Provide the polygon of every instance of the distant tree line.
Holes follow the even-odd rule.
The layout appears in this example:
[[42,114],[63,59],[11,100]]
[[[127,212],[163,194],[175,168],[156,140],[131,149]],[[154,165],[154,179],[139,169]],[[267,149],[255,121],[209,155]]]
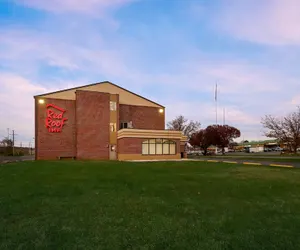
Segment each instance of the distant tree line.
[[[233,139],[240,137],[241,133],[237,128],[226,125],[211,125],[204,129],[200,129],[200,122],[190,121],[182,115],[167,123],[168,129],[181,131],[188,137],[190,145],[200,147],[206,155],[208,147],[213,146],[221,147],[224,154],[224,148],[230,145],[233,145]],[[296,110],[282,117],[277,117],[270,115],[266,115],[261,122],[266,130],[264,135],[269,138],[276,139],[278,143],[285,144],[290,152],[296,153],[300,147],[300,106],[298,106]]]
[[[21,148],[23,147],[14,147],[13,142],[14,141],[6,137],[2,140],[0,140],[0,152],[1,156],[2,154],[6,156],[23,156],[25,154],[24,149]],[[27,155],[29,152],[28,150],[28,152]]]
[[12,140],[8,138],[4,138],[4,139],[0,141],[0,147],[1,145],[4,149],[3,151],[4,155],[10,156],[8,155],[13,155],[13,142]]

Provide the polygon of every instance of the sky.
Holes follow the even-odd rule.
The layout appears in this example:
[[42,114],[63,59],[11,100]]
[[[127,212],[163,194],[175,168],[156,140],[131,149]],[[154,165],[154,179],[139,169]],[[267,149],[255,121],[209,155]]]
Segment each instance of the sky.
[[17,145],[33,143],[34,131],[34,95],[104,81],[109,81],[161,104],[166,107],[166,122],[181,114],[191,120],[200,121],[202,129],[216,122],[214,91],[218,82],[218,122],[222,125],[224,109],[226,124],[240,128],[242,135],[240,139],[255,140],[264,139],[261,118],[268,114],[282,116],[296,109],[300,102],[300,1],[295,0],[130,0],[0,0],[0,138],[7,136],[7,128],[15,129]]

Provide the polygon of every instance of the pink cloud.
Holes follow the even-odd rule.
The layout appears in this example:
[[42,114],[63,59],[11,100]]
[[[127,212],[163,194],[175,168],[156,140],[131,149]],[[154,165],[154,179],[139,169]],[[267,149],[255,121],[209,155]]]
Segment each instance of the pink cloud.
[[[182,114],[186,116],[192,120],[197,120],[207,125],[216,123],[216,111],[214,102],[200,101],[180,101],[175,103],[171,100],[166,101],[166,105],[168,108],[166,111],[166,116],[168,120],[170,120],[177,116]],[[256,125],[260,123],[260,119],[259,115],[256,116],[249,113],[236,106],[232,105],[226,105],[225,114],[225,120],[229,123],[241,126],[246,125]],[[223,106],[218,106],[218,123],[222,124],[223,120]]]
[[[251,95],[257,94],[261,94],[266,92],[271,93],[277,93],[286,88],[286,84],[290,83],[292,89],[294,88],[293,84],[293,79],[281,72],[277,72],[267,67],[259,66],[249,62],[247,63],[240,60],[229,60],[225,61],[217,60],[209,60],[209,56],[204,56],[193,60],[191,59],[182,64],[179,70],[174,74],[165,73],[152,76],[152,81],[158,82],[162,82],[166,85],[173,86],[182,86],[183,82],[185,87],[189,89],[206,93],[211,93],[212,99],[214,94],[215,84],[218,83],[219,94],[220,98],[231,95],[237,95],[240,101],[244,100],[253,99]],[[177,91],[177,89],[172,89],[169,91]]]
[[[86,35],[94,44],[82,45],[76,43],[77,36],[67,36],[63,34],[52,36],[44,32],[38,32],[31,30],[20,29],[0,30],[0,58],[2,62],[7,64],[15,69],[22,71],[27,68],[30,71],[37,70],[42,63],[70,71],[84,71],[94,73],[103,73],[109,76],[122,76],[130,74],[131,70],[127,67],[128,61],[125,60],[125,53],[122,46],[114,48],[108,47],[107,42],[102,40],[102,37],[98,34],[87,33]],[[11,53],[5,53],[8,49]]]
[[[33,131],[33,95],[49,91],[52,91],[41,86],[48,86],[44,80],[40,85],[36,84],[34,70],[43,62],[70,71],[82,70],[88,79],[76,79],[76,82],[60,80],[58,74],[52,84],[56,86],[54,90],[87,84],[104,79],[92,78],[101,75],[107,76],[106,80],[110,80],[166,106],[167,110],[167,120],[173,119],[176,115],[185,114],[189,119],[198,120],[207,125],[214,123],[215,119],[213,96],[215,81],[219,79],[220,98],[219,121],[222,121],[222,106],[226,107],[227,114],[226,119],[229,124],[241,128],[242,133],[247,133],[247,140],[251,135],[255,137],[260,129],[260,115],[268,111],[285,113],[293,107],[282,106],[287,95],[292,95],[296,89],[298,82],[294,82],[282,72],[277,72],[273,69],[237,60],[231,60],[223,61],[210,58],[208,54],[195,57],[192,52],[182,63],[178,63],[178,71],[174,72],[163,68],[163,73],[151,74],[141,68],[138,62],[131,58],[137,58],[138,51],[120,41],[121,46],[105,42],[99,34],[88,33],[84,35],[92,41],[88,46],[76,43],[76,37],[62,34],[55,36],[48,33],[23,30],[5,30],[0,32],[0,51],[7,50],[11,53],[0,53],[0,58],[4,64],[8,59],[16,74],[1,74],[0,85],[4,82],[13,86],[5,91],[5,96],[1,97],[6,103],[8,112],[1,122],[2,128],[13,127],[23,134],[30,135]],[[159,92],[164,88],[168,90],[163,98],[152,97],[142,91],[145,86],[156,86]],[[181,90],[194,91],[199,94],[199,101],[195,102],[191,100],[181,100]],[[26,117],[22,115],[22,107],[30,111]],[[274,96],[278,93],[284,93],[279,99]],[[25,68],[32,73],[28,74],[23,72]],[[243,108],[244,103],[248,105],[247,109]],[[19,102],[10,102],[11,98]],[[28,106],[21,106],[24,102]],[[210,94],[211,101],[207,100]],[[252,104],[254,108],[249,108]],[[227,102],[234,103],[229,105]],[[249,129],[250,124],[253,128]]]
[[221,29],[237,38],[263,44],[272,45],[300,45],[300,31],[299,27],[300,19],[300,1],[296,0],[271,0],[267,1],[255,0],[242,1],[238,0],[232,0],[224,6],[224,8],[215,16],[217,29]]
[[16,130],[18,136],[17,141],[20,141],[20,138],[24,138],[26,142],[30,142],[30,138],[34,137],[34,101],[33,96],[39,93],[47,91],[45,87],[34,83],[27,79],[21,76],[15,74],[7,73],[0,72],[0,88],[1,86],[0,98],[1,106],[6,108],[5,109],[1,109],[0,114],[1,118],[0,120],[1,136],[6,135],[5,129],[10,128]]
[[291,104],[294,105],[300,106],[300,95],[296,95],[298,96],[294,96],[292,99]]
[[[167,100],[165,104],[167,108],[166,111],[166,122],[170,121],[179,115],[184,115],[187,119],[201,122],[201,127],[205,128],[209,125],[216,123],[216,117],[215,106],[213,102],[209,102],[201,100],[197,101],[179,101]],[[260,125],[261,118],[258,113],[255,115],[250,113],[248,110],[242,110],[240,107],[232,105],[227,105],[225,111],[225,123],[231,126],[233,126],[241,130],[242,136],[238,140],[238,141],[243,139],[243,137],[248,140],[258,140],[265,139],[262,132],[263,130],[261,123]],[[223,107],[219,106],[218,109],[218,124],[223,124]]]
[[11,53],[0,53],[0,58],[3,60],[13,60],[15,65],[15,61],[25,61],[27,62],[21,66],[26,66],[27,63],[31,64],[33,61],[37,62],[41,60],[47,61],[49,65],[54,66],[62,67],[71,70],[78,69],[78,65],[74,61],[72,57],[67,57],[61,56],[65,53],[71,48],[67,44],[62,42],[59,38],[55,38],[44,33],[38,33],[30,30],[14,29],[8,30],[4,29],[0,31],[0,40],[1,48],[8,48]]

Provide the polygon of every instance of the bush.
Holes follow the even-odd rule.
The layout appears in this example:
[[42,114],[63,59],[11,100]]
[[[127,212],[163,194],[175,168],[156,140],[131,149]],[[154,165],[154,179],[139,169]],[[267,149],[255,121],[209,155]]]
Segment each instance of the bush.
[[13,148],[11,147],[6,147],[4,153],[5,156],[12,156],[13,154]]
[[16,154],[19,156],[24,156],[25,155],[23,151],[20,151]]
[[4,154],[6,156],[23,156],[26,154],[22,151],[15,151],[13,155],[13,151],[12,148],[7,148],[7,149]]

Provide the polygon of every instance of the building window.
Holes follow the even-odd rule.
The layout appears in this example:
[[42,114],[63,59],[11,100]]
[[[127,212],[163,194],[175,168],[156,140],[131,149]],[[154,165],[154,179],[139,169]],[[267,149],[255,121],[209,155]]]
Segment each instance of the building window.
[[128,121],[130,122],[120,122],[120,129],[128,129],[126,128],[131,129],[133,128],[133,124],[132,121]]
[[142,154],[145,155],[172,155],[176,154],[176,142],[170,140],[164,139],[149,139],[142,142]]
[[116,102],[112,101],[110,101],[110,110],[112,111],[116,111]]
[[116,123],[110,123],[110,131],[112,132],[116,132]]
[[149,144],[147,143],[144,144],[143,142],[142,147],[142,154],[145,155],[149,154]]
[[126,122],[121,122],[120,125],[120,129],[123,129],[128,128],[128,123]]

